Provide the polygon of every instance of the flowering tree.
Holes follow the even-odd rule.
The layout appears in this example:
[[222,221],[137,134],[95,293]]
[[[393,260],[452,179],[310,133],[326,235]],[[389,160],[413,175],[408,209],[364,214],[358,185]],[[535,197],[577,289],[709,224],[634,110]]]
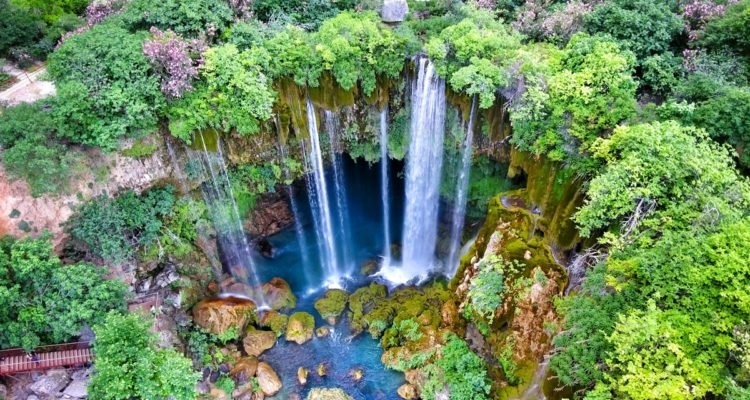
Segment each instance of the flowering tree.
[[187,91],[192,90],[192,81],[198,74],[199,68],[203,61],[202,54],[205,49],[205,44],[199,40],[186,40],[170,30],[162,31],[153,26],[150,31],[153,39],[144,42],[143,49],[144,53],[160,76],[161,80],[161,91],[170,98],[179,98]]
[[686,29],[690,41],[694,41],[698,39],[705,26],[711,19],[723,16],[725,14],[727,6],[737,3],[739,0],[727,0],[725,4],[716,4],[714,0],[692,0],[683,7],[683,17],[686,22]]

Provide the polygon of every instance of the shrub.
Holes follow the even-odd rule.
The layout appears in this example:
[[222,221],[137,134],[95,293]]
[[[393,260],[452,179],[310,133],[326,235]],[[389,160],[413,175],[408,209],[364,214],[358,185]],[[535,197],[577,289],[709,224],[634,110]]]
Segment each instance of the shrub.
[[126,286],[117,280],[107,280],[103,269],[85,263],[65,265],[54,255],[49,235],[37,239],[27,239],[5,242],[0,245],[0,347],[22,347],[28,351],[39,345],[64,342],[78,336],[82,327],[102,322],[108,310],[124,310]]

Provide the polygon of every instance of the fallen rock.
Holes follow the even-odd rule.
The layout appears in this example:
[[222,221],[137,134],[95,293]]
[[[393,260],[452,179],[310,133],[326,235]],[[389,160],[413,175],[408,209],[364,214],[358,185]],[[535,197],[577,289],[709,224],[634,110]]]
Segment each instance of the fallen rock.
[[250,328],[243,339],[243,346],[247,354],[254,356],[260,356],[265,351],[273,347],[276,341],[277,336],[274,332],[257,330]]
[[321,316],[323,318],[331,325],[335,325],[337,319],[342,313],[346,307],[348,296],[346,291],[339,289],[330,289],[320,298],[313,304],[315,308]]
[[349,376],[356,382],[358,382],[362,380],[364,376],[364,372],[361,368],[357,368],[349,372]]
[[88,380],[74,380],[64,389],[63,394],[65,397],[79,399],[87,398],[87,390]]
[[48,371],[45,375],[28,387],[35,394],[39,396],[54,396],[56,395],[67,386],[70,381],[70,375],[67,370],[61,369],[54,369]]
[[398,388],[397,392],[400,397],[405,400],[413,400],[418,398],[416,389],[412,384],[407,383],[402,385]]
[[327,326],[323,326],[316,329],[315,332],[316,337],[320,338],[325,337],[326,337],[330,334],[331,330],[331,328]]
[[268,396],[272,396],[279,392],[282,387],[282,383],[277,374],[270,365],[264,362],[260,362],[258,365],[256,374],[258,379],[258,383],[263,393]]
[[319,377],[323,377],[327,375],[328,369],[327,365],[324,363],[320,363],[317,367],[317,373]]
[[306,368],[302,367],[299,367],[297,371],[297,378],[300,385],[306,385],[308,378],[309,372]]
[[282,310],[293,309],[296,305],[297,300],[288,283],[281,278],[275,277],[270,281],[262,285],[261,289],[263,294],[263,298],[271,309],[276,310]]
[[305,400],[353,400],[353,398],[347,394],[341,389],[335,388],[315,388],[311,390]]
[[407,0],[384,0],[383,5],[381,11],[381,17],[383,22],[390,23],[395,23],[404,21],[409,10]]
[[234,377],[239,381],[242,382],[249,380],[251,377],[255,376],[259,362],[256,356],[250,356],[246,357],[242,357],[237,360],[234,365],[230,371],[230,375]]
[[233,327],[241,331],[254,313],[256,306],[253,301],[234,297],[216,299],[204,300],[194,306],[193,311],[194,320],[196,324],[216,335],[220,335]]
[[296,312],[290,316],[287,326],[286,333],[286,340],[295,342],[300,345],[312,339],[315,323],[314,318],[311,314],[304,312]]

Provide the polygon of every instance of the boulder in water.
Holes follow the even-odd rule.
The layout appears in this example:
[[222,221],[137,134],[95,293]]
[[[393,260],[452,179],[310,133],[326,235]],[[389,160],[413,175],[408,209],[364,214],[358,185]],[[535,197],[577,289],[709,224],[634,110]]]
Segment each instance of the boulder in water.
[[364,371],[360,368],[356,368],[349,372],[349,375],[353,381],[358,382],[360,382],[364,377]]
[[315,388],[311,390],[305,400],[354,400],[350,396],[345,393],[342,389],[334,388]]
[[280,278],[276,277],[267,283],[263,284],[261,289],[265,300],[271,309],[276,310],[293,309],[296,305],[297,300],[288,283]]
[[335,325],[337,319],[343,312],[346,307],[348,296],[345,290],[337,289],[330,289],[320,298],[313,304],[315,308],[324,319],[331,325]]
[[412,385],[408,383],[399,386],[397,393],[400,397],[405,400],[413,400],[418,398],[417,392],[416,388]]
[[331,328],[327,326],[323,326],[316,329],[315,332],[316,337],[320,338],[325,337],[327,337],[331,332]]
[[383,22],[390,23],[395,23],[404,21],[409,10],[407,0],[384,0],[383,5],[381,11],[381,17]]
[[295,342],[300,345],[312,339],[315,326],[314,318],[311,314],[304,312],[298,312],[291,315],[288,322],[286,332],[286,340]]
[[308,378],[309,372],[306,368],[302,367],[299,367],[297,371],[297,378],[300,385],[306,385]]
[[317,367],[317,369],[316,370],[319,377],[323,377],[327,375],[328,372],[328,368],[326,364],[324,363],[320,363]]
[[272,396],[278,393],[282,387],[282,383],[277,374],[270,365],[264,362],[260,362],[257,367],[256,375],[258,379],[258,383],[263,393],[267,396]]
[[273,310],[266,312],[260,317],[259,323],[261,327],[271,329],[276,335],[278,337],[282,336],[285,332],[289,317],[286,315]]
[[254,302],[244,299],[232,297],[206,300],[202,301],[193,307],[193,315],[195,323],[203,328],[216,335],[222,335],[228,330],[233,328],[241,331],[253,316],[256,308]]
[[276,341],[277,336],[274,332],[257,330],[251,327],[247,332],[243,340],[243,346],[248,355],[259,357],[264,351],[273,347]]

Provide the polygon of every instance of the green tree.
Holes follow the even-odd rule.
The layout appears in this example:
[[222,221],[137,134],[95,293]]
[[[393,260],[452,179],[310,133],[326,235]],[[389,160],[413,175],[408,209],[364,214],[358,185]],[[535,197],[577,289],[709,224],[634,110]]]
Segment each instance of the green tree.
[[343,12],[323,23],[316,34],[316,50],[321,54],[324,70],[330,70],[340,86],[346,90],[351,89],[359,81],[365,94],[369,96],[375,90],[377,77],[397,78],[403,68],[409,42],[409,38],[400,31],[390,29],[381,22],[377,15],[371,12],[359,13]]
[[127,7],[122,17],[124,22],[134,30],[147,30],[154,25],[161,30],[172,30],[181,36],[195,38],[201,36],[217,36],[227,27],[234,17],[234,12],[226,0],[193,0],[189,1],[171,0],[133,0]]
[[139,196],[131,191],[127,191],[114,198],[103,196],[97,197],[86,203],[72,216],[68,223],[68,229],[73,240],[93,257],[109,262],[118,263],[132,259],[136,251],[153,243],[158,238],[163,226],[163,220],[171,215],[175,201],[172,187],[153,189]]
[[714,19],[709,22],[706,27],[700,44],[708,48],[729,50],[745,57],[750,57],[750,0],[743,0],[735,4],[728,6],[726,13],[723,17]]
[[467,7],[461,10],[468,16],[462,21],[443,30],[439,36],[431,38],[426,45],[427,53],[435,63],[439,74],[447,79],[454,90],[464,92],[470,96],[479,95],[481,108],[489,108],[494,104],[497,92],[507,87],[512,77],[509,67],[515,60],[521,37],[495,18],[491,13]]
[[447,389],[450,398],[472,400],[489,400],[490,384],[485,365],[481,358],[474,353],[463,340],[451,333],[446,336],[446,343],[441,349],[441,357],[434,363],[424,368],[427,374],[427,380],[423,388],[422,397],[426,400],[432,400],[436,399],[437,394]]
[[233,130],[243,135],[253,134],[259,131],[261,122],[270,119],[272,115],[272,108],[275,95],[270,86],[269,80],[263,73],[261,66],[249,51],[240,52],[235,45],[228,44],[218,47],[211,48],[204,53],[205,63],[201,70],[201,81],[195,84],[195,89],[173,104],[167,112],[170,120],[170,130],[173,135],[187,142],[191,142],[193,134],[200,130],[212,128],[222,132],[229,132]]
[[585,26],[591,34],[605,33],[610,35],[622,43],[624,48],[633,51],[641,61],[651,55],[664,53],[684,28],[684,23],[681,17],[674,13],[672,9],[674,2],[668,1],[633,0],[611,0],[600,3],[586,18]]
[[743,214],[750,203],[750,192],[747,181],[739,176],[733,168],[733,162],[727,150],[711,142],[703,131],[690,127],[684,127],[675,122],[665,122],[618,127],[610,138],[598,140],[593,147],[595,156],[605,161],[607,165],[590,183],[586,201],[575,217],[583,235],[587,236],[599,229],[620,229],[619,234],[607,233],[606,239],[618,243],[626,236],[629,240],[644,232],[649,232],[648,237],[668,229],[682,229],[687,226],[702,227],[712,227],[722,220],[732,220]]
[[171,349],[156,349],[156,337],[149,330],[151,323],[144,320],[142,316],[134,314],[126,315],[111,312],[102,323],[94,327],[96,338],[94,342],[94,362],[95,368],[88,388],[90,398],[98,400],[163,399],[191,400],[195,398],[195,385],[200,375],[192,371],[192,362],[181,354]]
[[30,350],[39,345],[64,342],[77,336],[82,328],[102,321],[108,310],[124,309],[126,288],[121,282],[105,279],[105,270],[88,264],[63,265],[53,252],[50,237],[44,236],[38,239],[25,239],[8,242],[0,246],[0,328],[0,347],[21,347]]
[[158,78],[152,73],[151,66],[143,53],[142,45],[147,36],[143,33],[132,34],[112,21],[95,26],[87,31],[68,38],[49,58],[48,71],[58,86],[54,112],[57,121],[59,135],[75,142],[111,149],[116,148],[118,138],[143,135],[154,131],[164,102]]

